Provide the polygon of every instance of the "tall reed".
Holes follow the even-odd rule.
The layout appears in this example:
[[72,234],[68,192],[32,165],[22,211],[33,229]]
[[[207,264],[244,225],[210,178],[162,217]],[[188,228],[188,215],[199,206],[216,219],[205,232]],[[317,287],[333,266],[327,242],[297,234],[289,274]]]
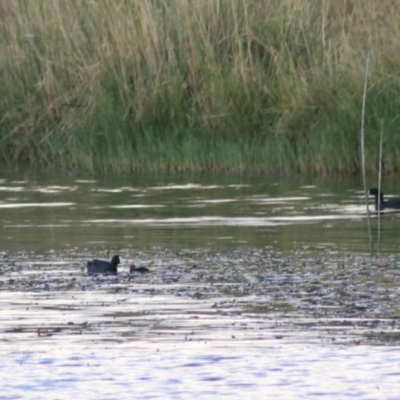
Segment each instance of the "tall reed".
[[[366,60],[365,73],[363,89],[362,103],[361,122],[361,133],[360,138],[361,156],[362,174],[364,191],[364,195],[366,207],[367,215],[367,220],[369,236],[370,246],[372,249],[372,234],[370,216],[368,204],[368,196],[366,180],[366,168],[365,145],[365,112],[367,96],[368,80],[370,68],[371,55],[371,51],[372,35],[370,35],[369,43],[368,48]],[[378,205],[380,204],[378,200]]]
[[[396,139],[400,81],[396,76],[400,64],[399,31],[400,6],[387,2],[299,0],[223,0],[207,1],[173,0],[49,0],[25,1],[3,0],[0,5],[0,91],[0,159],[11,165],[22,162],[32,165],[109,171],[154,170],[295,171],[325,174],[333,172],[355,172],[359,170],[358,145],[354,135],[357,131],[364,69],[362,58],[366,36],[374,29],[373,47],[376,51],[366,113],[367,139],[378,138],[380,118],[385,117],[385,135],[388,141]],[[392,146],[385,167],[388,172],[397,172],[398,146]],[[366,159],[375,150],[367,144]],[[367,169],[375,171],[376,165],[367,161]]]
[[[382,118],[381,123],[380,135],[379,152],[378,177],[378,193],[382,192],[381,191],[382,185],[381,186],[382,178],[382,172],[383,152],[383,148],[384,126],[384,121]],[[379,248],[380,248],[381,230],[381,198],[382,197],[378,196],[378,202],[377,200],[378,210],[378,237],[377,239]]]

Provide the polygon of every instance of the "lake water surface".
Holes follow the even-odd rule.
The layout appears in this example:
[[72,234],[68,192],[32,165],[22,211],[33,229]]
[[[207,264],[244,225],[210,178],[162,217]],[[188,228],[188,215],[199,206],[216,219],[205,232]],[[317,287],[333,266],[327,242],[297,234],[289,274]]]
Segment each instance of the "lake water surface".
[[[58,399],[205,398],[348,399],[400,399],[400,299],[399,214],[387,213],[381,216],[378,247],[378,219],[373,213],[371,222],[374,245],[370,247],[361,179],[335,179],[204,176],[139,176],[102,178],[9,173],[0,176],[0,310],[0,399]],[[123,261],[118,276],[85,276],[86,260],[94,257],[110,259],[113,254],[120,254]],[[129,275],[128,262],[147,267],[153,272],[145,275]],[[395,181],[386,181],[384,189],[388,195],[399,193]]]

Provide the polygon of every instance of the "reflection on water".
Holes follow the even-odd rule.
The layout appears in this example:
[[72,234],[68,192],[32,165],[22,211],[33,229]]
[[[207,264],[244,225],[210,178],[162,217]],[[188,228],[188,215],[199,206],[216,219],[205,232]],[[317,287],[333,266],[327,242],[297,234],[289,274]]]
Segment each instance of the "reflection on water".
[[[82,271],[85,261],[73,252],[43,256],[24,254],[14,258],[3,257],[0,279],[0,362],[1,399],[46,399],[75,397],[84,399],[179,398],[256,398],[297,399],[318,397],[323,399],[342,398],[370,399],[375,398],[396,399],[399,392],[399,362],[400,324],[399,257],[390,256],[384,261],[367,257],[333,254],[326,250],[305,252],[277,252],[267,248],[221,252],[186,250],[178,251],[156,249],[134,253],[135,263],[151,267],[151,274],[130,276],[126,265],[121,266],[118,276],[88,276]],[[128,260],[130,252],[126,251],[123,259]]]
[[400,293],[398,289],[400,258],[391,256],[384,261],[357,256],[342,256],[324,251],[280,253],[267,248],[218,253],[207,251],[183,250],[179,252],[157,249],[135,253],[135,261],[152,269],[151,274],[130,276],[124,264],[117,276],[87,276],[81,269],[85,261],[72,253],[37,256],[23,254],[15,258],[3,257],[0,279],[0,362],[1,399],[79,399],[184,398],[244,398],[305,399],[317,397],[322,399],[369,398],[397,399],[399,391]]
[[[205,247],[234,248],[239,245],[260,246],[271,244],[283,250],[317,245],[321,243],[348,251],[368,251],[368,238],[365,208],[359,183],[351,181],[322,181],[312,184],[310,180],[292,179],[231,177],[163,178],[135,177],[91,179],[87,180],[64,177],[47,177],[23,181],[14,177],[5,177],[1,180],[0,193],[1,227],[0,242],[4,251],[32,251],[39,252],[69,248],[90,249],[94,252],[152,245],[179,248],[188,246]],[[384,217],[382,233],[382,252],[391,252],[397,249],[398,214],[392,214]]]
[[[392,349],[372,347],[366,348],[315,347],[275,345],[254,342],[252,346],[231,339],[222,346],[202,341],[188,341],[177,344],[149,343],[145,344],[110,342],[106,345],[91,344],[90,348],[79,347],[69,351],[71,343],[49,338],[41,338],[30,352],[18,355],[14,354],[7,359],[8,374],[2,376],[2,394],[4,399],[101,399],[209,399],[218,398],[241,399],[275,399],[282,400],[305,399],[375,399],[398,400],[399,374],[389,372],[399,360]],[[45,352],[50,345],[55,349],[50,355]]]

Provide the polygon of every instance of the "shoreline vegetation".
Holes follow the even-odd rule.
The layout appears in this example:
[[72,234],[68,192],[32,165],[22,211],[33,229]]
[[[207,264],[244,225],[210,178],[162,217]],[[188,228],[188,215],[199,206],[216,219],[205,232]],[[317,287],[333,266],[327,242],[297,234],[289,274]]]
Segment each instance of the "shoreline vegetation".
[[177,0],[79,0],[17,1],[5,0],[0,3],[0,67],[1,71],[0,124],[0,163],[7,166],[25,165],[36,168],[74,169],[95,172],[129,172],[133,171],[290,173],[295,172],[324,175],[334,173],[361,173],[359,133],[366,55],[371,34],[371,61],[365,115],[365,154],[367,172],[378,171],[379,139],[382,119],[385,125],[384,172],[390,174],[399,173],[400,138],[399,131],[400,89],[400,5],[393,1],[369,2],[362,0],[285,0],[225,0],[203,1]]

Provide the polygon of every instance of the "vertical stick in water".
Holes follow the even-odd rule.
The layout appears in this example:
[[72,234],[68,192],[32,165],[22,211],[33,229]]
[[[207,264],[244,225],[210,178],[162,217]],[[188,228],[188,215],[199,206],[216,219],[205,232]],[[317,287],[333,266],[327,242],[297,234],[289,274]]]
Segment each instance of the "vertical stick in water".
[[364,132],[365,128],[365,109],[367,90],[367,86],[369,70],[371,49],[372,35],[370,35],[369,42],[368,51],[366,60],[366,64],[364,84],[362,105],[361,128],[361,159],[363,179],[364,192],[365,196],[365,202],[367,211],[368,233],[369,231],[370,246],[372,246],[372,235],[371,230],[370,215],[368,206],[368,202],[366,180],[365,152],[365,136]]
[[[382,163],[383,145],[383,133],[384,127],[383,129],[384,124],[384,120],[382,118],[381,122],[380,139],[379,156],[379,160],[378,181],[378,195],[379,193],[380,194],[381,188],[382,167]],[[378,198],[378,247],[380,247],[380,218],[381,214],[380,212],[381,202],[381,196],[379,195]]]

